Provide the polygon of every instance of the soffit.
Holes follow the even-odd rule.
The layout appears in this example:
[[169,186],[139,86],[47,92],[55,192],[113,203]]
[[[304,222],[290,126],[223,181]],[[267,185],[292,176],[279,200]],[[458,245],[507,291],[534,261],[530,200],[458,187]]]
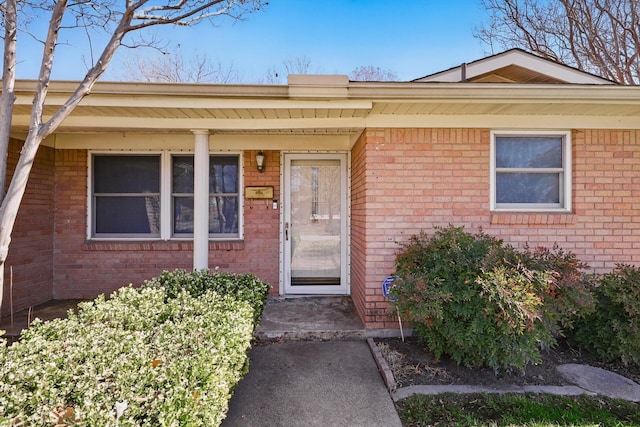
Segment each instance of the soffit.
[[485,83],[564,83],[560,79],[537,72],[531,70],[517,65],[512,64],[502,68],[470,78],[468,82]]

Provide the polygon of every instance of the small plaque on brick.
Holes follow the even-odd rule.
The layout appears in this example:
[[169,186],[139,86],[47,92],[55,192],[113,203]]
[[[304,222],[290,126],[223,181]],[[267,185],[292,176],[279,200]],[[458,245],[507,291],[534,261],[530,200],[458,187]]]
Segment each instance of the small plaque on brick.
[[245,199],[273,199],[273,187],[245,187]]

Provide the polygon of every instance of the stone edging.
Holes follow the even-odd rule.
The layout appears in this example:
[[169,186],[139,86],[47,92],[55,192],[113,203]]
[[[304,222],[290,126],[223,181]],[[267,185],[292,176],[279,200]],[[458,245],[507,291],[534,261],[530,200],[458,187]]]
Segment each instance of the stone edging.
[[396,389],[396,383],[392,372],[386,360],[382,355],[380,350],[375,342],[372,338],[367,338],[367,342],[376,364],[384,382],[386,386],[390,393],[393,393]]

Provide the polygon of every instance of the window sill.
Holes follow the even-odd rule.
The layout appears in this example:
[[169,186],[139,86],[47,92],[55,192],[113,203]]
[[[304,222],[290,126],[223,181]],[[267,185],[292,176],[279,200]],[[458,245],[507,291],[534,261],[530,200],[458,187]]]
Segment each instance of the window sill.
[[[83,249],[87,251],[184,251],[193,251],[193,242],[190,240],[171,240],[167,241],[159,240],[133,240],[129,241],[125,240],[91,240],[84,243]],[[244,250],[244,240],[235,239],[233,240],[209,240],[209,251],[240,251]]]
[[491,212],[491,225],[548,225],[552,226],[559,225],[572,225],[576,223],[576,215],[569,212]]

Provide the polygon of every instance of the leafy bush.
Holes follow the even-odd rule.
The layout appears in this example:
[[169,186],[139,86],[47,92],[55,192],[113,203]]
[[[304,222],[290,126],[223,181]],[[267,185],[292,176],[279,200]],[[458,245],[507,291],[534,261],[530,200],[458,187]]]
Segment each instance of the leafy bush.
[[585,273],[590,267],[581,261],[572,253],[565,251],[554,244],[552,249],[544,247],[537,247],[534,251],[527,247],[521,254],[521,261],[528,269],[548,273],[550,280],[548,291],[542,292],[543,302],[543,318],[548,329],[555,335],[562,335],[566,329],[570,329],[575,321],[593,309],[594,303],[593,297],[589,289],[590,276]]
[[[541,358],[540,349],[555,343],[554,334],[561,330],[560,324],[569,323],[573,312],[573,299],[555,297],[561,288],[564,293],[563,277],[571,277],[581,266],[572,255],[557,251],[544,251],[521,253],[498,239],[480,231],[474,235],[459,227],[437,228],[432,238],[423,232],[413,236],[402,247],[396,259],[396,279],[393,293],[398,299],[396,303],[404,315],[411,323],[416,334],[437,358],[446,353],[459,363],[472,367],[486,365],[497,371],[514,367],[523,369],[528,362],[536,362]],[[571,289],[579,289],[582,281],[577,279]],[[555,261],[567,271],[553,268]],[[546,304],[554,294],[553,304]]]
[[609,273],[595,276],[592,283],[592,289],[596,302],[595,309],[576,323],[571,338],[577,344],[585,349],[595,352],[602,360],[609,361],[619,360],[626,365],[640,363],[640,268],[628,265],[618,265],[615,270]]
[[240,275],[226,272],[203,270],[188,272],[184,270],[178,269],[172,272],[165,271],[160,275],[144,283],[144,287],[163,288],[168,298],[173,298],[184,290],[194,297],[198,297],[211,290],[223,295],[231,295],[238,299],[248,302],[254,309],[254,322],[256,326],[263,312],[270,286],[259,280],[254,274],[244,274]]
[[[126,287],[118,290],[108,299],[100,297],[93,301],[81,304],[77,314],[71,313],[67,319],[45,322],[35,321],[18,342],[9,347],[0,345],[0,425],[28,425],[33,426],[66,425],[135,426],[218,426],[225,417],[233,388],[246,372],[248,360],[247,355],[253,333],[256,311],[248,302],[233,295],[221,295],[210,289],[199,292],[153,286],[138,288]],[[266,297],[265,284],[260,285],[250,277],[244,277],[232,284],[222,286],[248,297],[249,291],[239,289],[244,284],[254,287]],[[233,281],[228,275],[221,275],[226,280]]]

